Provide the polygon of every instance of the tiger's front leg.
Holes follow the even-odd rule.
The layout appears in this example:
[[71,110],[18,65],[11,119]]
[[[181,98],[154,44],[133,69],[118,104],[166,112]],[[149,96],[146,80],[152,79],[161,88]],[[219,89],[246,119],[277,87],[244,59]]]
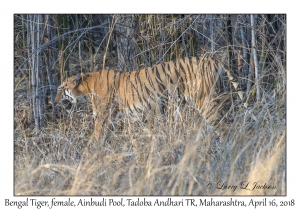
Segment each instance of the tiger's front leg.
[[109,114],[108,112],[103,110],[104,111],[94,112],[94,128],[93,137],[97,143],[98,141],[102,147],[103,143],[104,145],[105,135],[105,130],[107,129],[108,125],[108,120]]
[[112,123],[115,116],[117,112],[116,111],[115,106],[112,105],[114,104],[104,105],[103,104],[97,108],[101,108],[97,110],[93,110],[94,120],[95,126],[94,124],[94,129],[93,136],[96,141],[96,142],[100,142],[100,145],[103,145],[106,138],[109,132],[112,128]]

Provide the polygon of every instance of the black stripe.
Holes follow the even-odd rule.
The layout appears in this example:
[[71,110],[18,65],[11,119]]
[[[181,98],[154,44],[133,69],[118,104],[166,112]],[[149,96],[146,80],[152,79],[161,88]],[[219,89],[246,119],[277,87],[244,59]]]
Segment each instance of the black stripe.
[[136,90],[136,92],[137,92],[136,88],[132,82],[131,80],[132,74],[132,72],[130,72],[130,78],[129,76],[128,80],[131,86],[131,93],[133,94],[130,95],[132,98],[134,102],[135,94],[134,90]]
[[113,82],[115,89],[117,85],[116,79],[117,77],[117,72],[115,70],[114,72],[114,82]]
[[151,76],[149,75],[148,68],[147,70],[145,69],[146,76],[150,84],[150,86],[154,87],[153,84],[152,79],[151,81]]
[[[141,89],[142,94],[144,92],[144,88],[143,90],[144,86],[140,78],[140,71],[138,72],[137,81],[137,85],[140,85]],[[146,69],[145,70],[146,72]]]
[[[147,94],[152,101],[156,102],[155,98],[154,97],[153,95],[152,97],[151,90],[149,90],[145,85],[145,89],[147,93]],[[146,102],[149,100],[144,98],[145,99],[145,103]]]
[[[157,82],[162,83],[161,74],[161,72],[160,72],[158,67],[156,65],[156,72],[155,72],[156,74],[156,78]],[[159,69],[162,69],[162,64],[161,66],[160,64],[161,68]]]
[[[124,85],[125,82],[125,86],[123,95],[126,96],[126,92],[128,88],[127,84],[127,80],[125,80],[126,78],[125,77],[125,73],[121,73],[122,75],[122,80]],[[127,99],[125,97],[124,101],[125,99],[125,103],[124,106],[127,102]],[[121,77],[120,80],[121,82]],[[127,106],[128,108],[128,105]]]
[[162,93],[166,90],[166,86],[162,83],[160,81],[156,80],[157,83],[159,88],[160,93]]
[[167,75],[169,79],[171,84],[174,84],[174,80],[173,82],[171,75],[172,74],[170,70],[170,63],[167,64],[167,69],[169,73],[165,74]]
[[106,74],[107,80],[107,90],[109,93],[109,81],[110,83],[109,79],[108,74],[109,76],[109,71],[107,71],[107,76]]
[[136,91],[137,96],[139,101],[142,102],[142,97],[139,92],[138,85],[138,79],[139,81],[138,76],[139,76],[136,72],[135,77],[136,88],[135,86],[134,88]]
[[161,64],[162,70],[164,75],[168,75],[167,74],[165,70],[165,68],[166,64],[164,63]]
[[[133,107],[136,113],[140,113],[141,110],[134,105],[133,106]],[[133,110],[131,110],[131,107],[130,109],[133,115]]]
[[181,60],[176,61],[179,63],[179,69],[184,72],[185,75],[186,73],[186,72],[182,64]]
[[[181,65],[183,64],[179,61],[181,60],[177,61],[179,62],[179,66],[180,70],[184,73],[183,76],[184,78],[181,79],[185,79],[183,80],[187,83],[188,82],[187,79],[187,74],[184,68],[185,67]],[[181,77],[182,77],[182,76],[181,75]]]
[[[187,61],[189,64],[190,65],[187,65],[188,70],[190,74],[190,77],[193,77],[190,79],[196,79],[197,71],[197,69],[194,71],[193,67],[192,58],[188,58]],[[196,61],[196,67],[198,64],[196,59]]]
[[[143,96],[144,100],[144,104],[145,102],[150,110],[151,108],[150,103],[148,103],[149,99],[144,97]],[[151,92],[146,86],[145,89],[147,93],[148,96],[149,94],[149,98],[152,99],[154,102],[153,98],[151,98]]]
[[[164,65],[163,67],[162,64],[160,69],[158,68],[157,67],[156,76],[157,74],[156,80],[159,90],[161,93],[165,91],[164,90],[166,89],[165,83],[164,85],[160,75],[163,74],[165,74],[164,69]],[[167,76],[165,75],[164,75],[165,77]]]
[[[125,73],[124,71],[124,76],[125,77],[123,77],[126,84],[126,90],[128,90],[128,88],[129,82],[128,82],[130,78],[130,74],[126,74]],[[126,78],[125,76],[126,75]]]
[[174,69],[177,79],[180,78],[180,74],[179,70],[180,70],[178,66],[177,68],[177,62],[172,61],[174,65]]

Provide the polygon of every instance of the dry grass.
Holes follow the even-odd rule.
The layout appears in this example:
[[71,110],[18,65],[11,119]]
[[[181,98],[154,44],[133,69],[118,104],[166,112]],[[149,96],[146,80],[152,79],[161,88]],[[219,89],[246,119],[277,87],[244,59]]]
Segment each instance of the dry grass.
[[[176,106],[170,105],[166,117],[149,115],[147,123],[133,122],[129,116],[123,116],[118,122],[122,121],[123,129],[117,127],[113,130],[105,133],[105,144],[102,148],[95,141],[88,144],[93,128],[93,122],[88,105],[83,109],[73,113],[70,117],[64,116],[59,120],[48,119],[47,125],[40,133],[36,133],[33,127],[28,122],[30,110],[28,102],[24,96],[26,92],[25,81],[22,81],[15,93],[15,140],[14,181],[15,195],[286,195],[286,93],[284,85],[278,85],[264,94],[262,100],[253,104],[251,108],[245,109],[238,103],[227,112],[226,118],[230,126],[228,139],[221,144],[212,132],[207,131],[206,126],[198,112],[192,107],[185,106],[185,112],[175,115]],[[251,190],[239,189],[242,181],[249,182],[248,189],[255,182],[275,186],[275,189],[259,189]],[[230,189],[219,189],[212,187],[224,182],[230,186],[238,186],[236,190]],[[280,84],[285,84],[285,75],[283,70],[279,79]]]

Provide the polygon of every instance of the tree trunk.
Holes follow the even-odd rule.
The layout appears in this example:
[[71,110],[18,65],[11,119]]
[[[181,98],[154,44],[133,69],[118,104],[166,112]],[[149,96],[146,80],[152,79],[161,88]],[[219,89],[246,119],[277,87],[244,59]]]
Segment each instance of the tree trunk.
[[[58,62],[59,66],[60,82],[62,82],[65,78],[67,76],[68,70],[68,61],[66,60],[66,56],[67,52],[66,52],[65,48],[67,45],[67,41],[64,40],[64,39],[58,41]],[[59,26],[59,15],[56,15],[57,31],[57,35],[60,36],[62,31],[62,35],[64,32]],[[67,19],[66,21],[67,16],[66,15],[62,15],[62,24],[63,28],[67,28]]]
[[[52,52],[55,48],[50,45],[44,52],[45,66],[47,75],[47,79],[50,93],[50,97],[52,106],[52,110],[55,111],[55,105],[54,101],[56,93],[56,87],[52,77],[53,73],[51,66],[53,66],[54,61],[53,57]],[[54,26],[53,21],[53,17],[50,15],[45,15],[45,22],[46,32],[43,36],[43,43],[45,44],[48,42],[53,38],[53,30]],[[55,79],[58,80],[59,79],[56,77]],[[57,85],[58,83],[58,81],[57,81]]]
[[255,28],[255,24],[254,15],[250,15],[251,19],[251,29],[252,51],[253,58],[254,62],[255,72],[255,76],[256,92],[257,100],[260,100],[261,97],[260,94],[259,76],[258,67],[258,62],[256,48],[256,43]]
[[211,47],[211,51],[213,55],[215,51],[215,39],[214,37],[215,31],[214,27],[215,23],[214,25],[213,15],[208,15],[210,22],[210,37],[211,41],[210,39]]
[[243,66],[242,71],[247,79],[245,79],[246,85],[247,83],[247,88],[245,97],[247,98],[252,84],[252,72],[249,65],[248,53],[247,49],[248,49],[245,30],[244,23],[245,25],[244,17],[241,17],[240,15],[240,31],[242,43],[242,47],[243,61]]
[[[38,93],[37,77],[38,73],[37,75],[38,70],[37,69],[37,62],[38,58],[37,57],[37,53],[35,53],[31,58],[31,81],[32,99],[33,113],[34,117],[35,127],[38,132],[40,129],[39,106]],[[31,37],[27,40],[28,42],[28,49],[29,49],[31,45],[31,52],[27,54],[29,55],[36,50],[37,46],[36,39],[36,15],[28,15],[28,24],[30,25],[30,29],[28,32],[28,37]]]
[[45,111],[47,104],[47,97],[46,92],[47,82],[45,77],[45,73],[42,72],[42,66],[45,66],[42,58],[41,53],[43,49],[41,49],[42,43],[42,39],[45,32],[44,28],[43,19],[42,21],[43,15],[27,15],[28,32],[27,39],[28,51],[28,55],[32,54],[29,60],[29,64],[31,69],[30,75],[32,100],[32,106],[33,114],[35,125],[36,130],[38,131],[45,126],[44,115],[45,115]]
[[117,32],[116,37],[117,48],[118,58],[118,65],[119,71],[131,71],[137,69],[137,67],[136,63],[134,59],[135,53],[135,48],[133,40],[132,42],[132,37],[134,37],[135,29],[137,25],[136,21],[136,17],[133,15],[117,15],[117,21],[116,28]]
[[[36,80],[36,94],[37,100],[38,114],[40,125],[40,127],[44,127],[44,102],[43,98],[44,94],[42,94],[44,89],[43,85],[43,75],[41,71],[42,62],[41,59],[41,50],[37,50],[36,55]],[[42,15],[36,15],[36,22],[37,20],[36,27],[36,48],[39,49],[41,45],[41,41],[42,23]]]
[[235,66],[234,63],[234,56],[233,43],[232,39],[233,39],[232,35],[232,31],[233,27],[232,26],[231,15],[228,15],[227,24],[227,40],[228,44],[226,45],[228,45],[229,59],[228,66],[229,64],[229,69],[231,69]]

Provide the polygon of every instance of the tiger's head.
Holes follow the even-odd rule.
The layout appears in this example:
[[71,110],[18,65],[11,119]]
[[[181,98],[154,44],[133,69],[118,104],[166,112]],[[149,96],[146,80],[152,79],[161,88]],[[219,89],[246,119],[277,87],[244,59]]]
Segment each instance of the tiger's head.
[[78,99],[80,99],[84,97],[83,93],[83,89],[80,86],[81,79],[81,75],[79,74],[76,75],[71,77],[67,79],[59,86],[57,90],[57,94],[55,99],[55,103],[57,104],[62,101],[65,100],[67,100],[74,104],[76,103]]

